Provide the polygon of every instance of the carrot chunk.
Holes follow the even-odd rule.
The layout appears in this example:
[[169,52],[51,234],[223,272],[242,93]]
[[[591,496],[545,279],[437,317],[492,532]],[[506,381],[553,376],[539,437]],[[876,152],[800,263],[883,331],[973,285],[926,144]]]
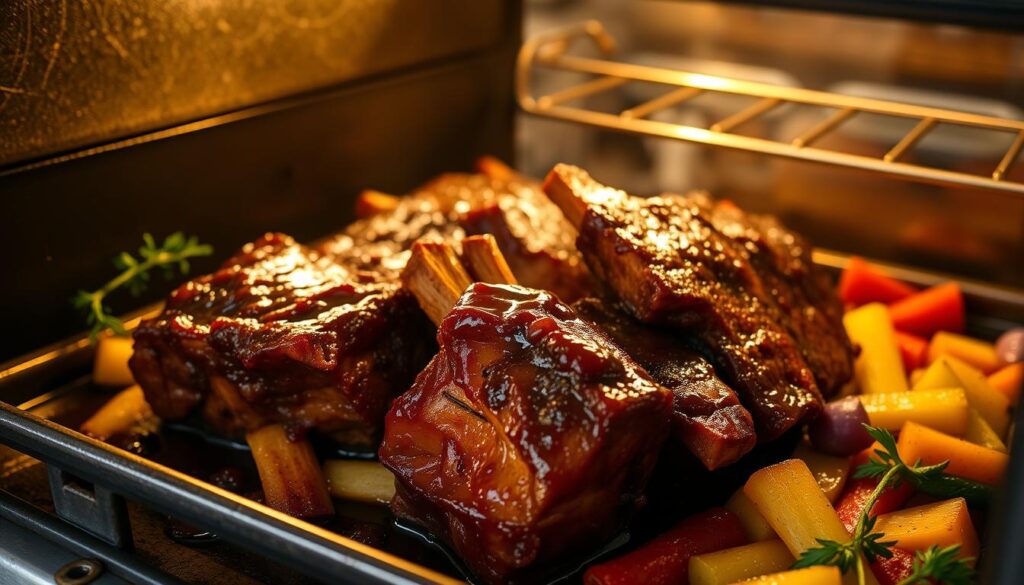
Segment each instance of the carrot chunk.
[[899,331],[895,331],[895,337],[904,366],[905,372],[911,372],[926,365],[928,355],[929,343],[926,339],[912,334]]
[[890,549],[893,554],[891,558],[877,558],[875,562],[871,564],[871,568],[876,577],[881,585],[898,585],[909,577],[913,570],[913,566],[914,556],[913,552],[900,548],[895,547]]
[[960,545],[959,558],[976,558],[979,550],[979,541],[972,523],[966,501],[962,498],[952,499],[889,513],[879,516],[876,521],[875,530],[885,535],[885,540],[895,540],[899,548],[915,551],[927,549],[932,546],[946,547],[952,545]]
[[965,336],[943,331],[935,333],[928,347],[927,358],[929,363],[933,362],[941,356],[946,355],[953,356],[987,374],[992,373],[1000,367],[1000,361],[993,344]]
[[949,474],[986,484],[997,484],[1002,478],[1008,462],[1007,454],[962,440],[928,428],[913,422],[907,422],[901,431],[897,443],[899,454],[904,461],[910,463],[920,460],[923,465],[932,465],[948,460],[949,463],[945,470]]
[[915,293],[915,289],[904,283],[886,276],[878,269],[859,257],[851,257],[840,278],[838,288],[840,297],[844,303],[857,306],[872,302],[879,302],[888,304],[910,296]]
[[1022,387],[1024,384],[1024,362],[1011,364],[1006,366],[992,374],[987,378],[989,385],[995,390],[1004,395],[1012,406],[1016,406],[1018,404]]
[[948,283],[927,289],[890,305],[889,310],[894,327],[898,330],[926,337],[938,331],[963,332],[965,319],[963,297],[959,286],[955,283]]

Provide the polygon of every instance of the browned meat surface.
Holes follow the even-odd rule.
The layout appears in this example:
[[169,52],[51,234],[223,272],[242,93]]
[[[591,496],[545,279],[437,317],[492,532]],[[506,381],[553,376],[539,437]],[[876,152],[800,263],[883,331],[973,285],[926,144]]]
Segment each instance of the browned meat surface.
[[672,393],[652,380],[603,333],[550,294],[518,286],[473,283],[440,324],[437,337],[440,350],[408,392],[397,398],[387,417],[380,460],[396,474],[397,493],[391,505],[397,515],[421,525],[449,543],[477,575],[487,582],[532,582],[533,571],[554,560],[592,549],[612,536],[636,505],[669,427]]
[[719,379],[710,363],[680,343],[677,334],[644,325],[613,307],[609,302],[591,297],[577,302],[573,307],[581,317],[597,325],[604,331],[651,375],[654,380],[673,392],[673,436],[708,469],[716,469],[733,463],[755,446],[756,436],[751,415],[741,404],[735,392]]
[[399,199],[395,209],[354,223],[340,234],[325,241],[318,249],[357,269],[388,274],[394,279],[404,266],[411,246],[418,239],[435,239],[456,243],[468,235],[489,233],[494,235],[502,252],[520,283],[528,286],[551,291],[569,303],[589,293],[592,285],[590,276],[574,245],[575,234],[554,205],[546,198],[537,185],[520,179],[496,179],[484,175],[446,174],[434,180],[415,193]]
[[731,206],[713,205],[707,197],[670,195],[644,199],[601,185],[579,168],[559,164],[548,176],[544,189],[579,230],[577,245],[595,275],[609,285],[633,316],[647,323],[676,327],[697,339],[725,380],[736,390],[756,421],[761,439],[772,439],[821,409],[822,397],[816,375],[829,395],[852,375],[852,351],[839,317],[838,300],[824,287],[810,260],[810,247],[801,239],[767,219],[748,216]]
[[379,434],[383,417],[393,396],[407,388],[433,350],[431,325],[422,315],[413,298],[399,289],[398,283],[351,270],[279,234],[267,234],[226,261],[220,271],[186,282],[170,295],[160,316],[143,322],[134,333],[135,352],[129,364],[155,412],[165,419],[181,419],[198,409],[208,425],[225,434],[238,435],[269,422],[283,422],[297,430],[314,429],[351,445],[372,444]]

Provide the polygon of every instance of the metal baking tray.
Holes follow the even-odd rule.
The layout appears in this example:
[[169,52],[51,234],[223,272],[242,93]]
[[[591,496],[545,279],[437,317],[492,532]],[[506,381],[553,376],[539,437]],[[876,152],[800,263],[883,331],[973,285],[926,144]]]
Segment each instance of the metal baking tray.
[[[344,584],[407,583],[459,583],[460,568],[436,553],[425,565],[367,545],[321,527],[282,514],[270,508],[165,465],[89,438],[59,423],[68,401],[92,399],[97,407],[103,399],[88,382],[94,352],[87,338],[79,337],[51,346],[0,367],[0,443],[46,463],[56,517],[29,505],[7,490],[9,486],[0,473],[0,517],[44,536],[61,540],[59,527],[81,530],[82,537],[74,540],[63,537],[63,543],[86,557],[101,558],[110,572],[133,583],[177,583],[177,579],[134,560],[125,502],[164,514],[212,532],[241,550],[276,563],[316,581]],[[1024,573],[1024,562],[1017,550],[1024,535],[1024,460],[1015,454],[1008,472],[1006,486],[990,514],[984,558],[983,583],[1016,584]],[[973,335],[990,338],[1015,324],[1024,323],[1024,292],[962,281],[969,313],[968,328]],[[940,275],[889,265],[888,273],[923,287],[949,279]],[[834,273],[847,262],[847,256],[818,250],[814,261]],[[1014,433],[1013,453],[1024,453],[1024,433]],[[578,572],[569,571],[559,576],[561,581],[578,581]],[[1022,419],[1018,408],[1017,423]]]

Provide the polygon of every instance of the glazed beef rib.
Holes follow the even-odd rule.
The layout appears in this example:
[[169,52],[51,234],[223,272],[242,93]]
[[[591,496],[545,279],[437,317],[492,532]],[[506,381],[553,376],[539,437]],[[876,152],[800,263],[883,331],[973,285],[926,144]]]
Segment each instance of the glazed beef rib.
[[634,317],[644,322],[677,328],[711,358],[719,374],[736,390],[756,421],[761,439],[773,439],[821,408],[823,394],[832,395],[852,374],[852,349],[841,323],[839,302],[810,260],[811,248],[805,241],[770,220],[748,216],[731,205],[717,205],[704,195],[665,195],[645,200],[602,185],[579,168],[560,164],[550,172],[543,189],[579,230],[577,246],[595,275],[606,283]]
[[673,392],[672,436],[710,471],[733,463],[753,448],[757,439],[752,418],[733,390],[720,380],[709,362],[680,343],[677,335],[642,324],[615,307],[609,301],[589,297],[574,304],[574,308],[580,316],[597,325],[647,371],[655,381]]
[[[380,461],[395,473],[397,490],[391,506],[398,516],[425,527],[448,543],[479,577],[490,583],[536,582],[536,570],[555,560],[590,550],[615,535],[637,503],[668,431],[672,394],[655,382],[599,329],[581,318],[551,294],[517,285],[472,284],[441,320],[436,338],[441,349],[407,392],[396,399],[387,417]],[[427,313],[438,315],[436,296],[423,295],[423,287],[408,285],[425,301]],[[469,277],[434,279],[449,290],[460,291]],[[453,265],[442,258],[430,265],[441,267]]]
[[129,365],[156,414],[168,420],[181,419],[198,409],[206,423],[219,432],[236,436],[271,422],[283,422],[297,430],[314,429],[347,445],[372,445],[379,434],[383,417],[394,395],[405,389],[432,353],[431,328],[411,296],[401,290],[397,281],[381,280],[346,267],[280,234],[269,234],[243,248],[216,272],[187,282],[171,293],[160,316],[142,322],[134,333],[135,351]]

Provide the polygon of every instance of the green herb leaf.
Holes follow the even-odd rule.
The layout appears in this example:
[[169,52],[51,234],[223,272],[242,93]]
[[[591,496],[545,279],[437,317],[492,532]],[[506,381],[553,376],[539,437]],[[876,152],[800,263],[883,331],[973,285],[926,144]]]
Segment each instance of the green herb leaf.
[[936,583],[941,583],[947,585],[969,585],[974,582],[975,572],[971,565],[971,559],[964,559],[958,558],[959,550],[958,544],[942,548],[933,546],[924,551],[916,551],[911,574],[905,579],[901,581],[898,585],[918,585]]
[[197,237],[186,237],[182,232],[175,232],[165,239],[163,245],[158,247],[152,235],[148,233],[143,234],[143,245],[138,249],[140,260],[126,252],[122,252],[115,258],[114,263],[121,273],[102,287],[94,291],[79,291],[72,300],[73,306],[85,312],[86,321],[91,327],[90,337],[94,341],[100,332],[108,328],[118,335],[126,335],[127,332],[122,322],[111,314],[105,303],[106,298],[118,288],[125,287],[134,297],[144,291],[150,279],[150,272],[156,268],[162,269],[167,278],[173,277],[176,266],[183,275],[187,273],[190,267],[188,258],[211,255],[214,250],[211,246],[199,243]]

